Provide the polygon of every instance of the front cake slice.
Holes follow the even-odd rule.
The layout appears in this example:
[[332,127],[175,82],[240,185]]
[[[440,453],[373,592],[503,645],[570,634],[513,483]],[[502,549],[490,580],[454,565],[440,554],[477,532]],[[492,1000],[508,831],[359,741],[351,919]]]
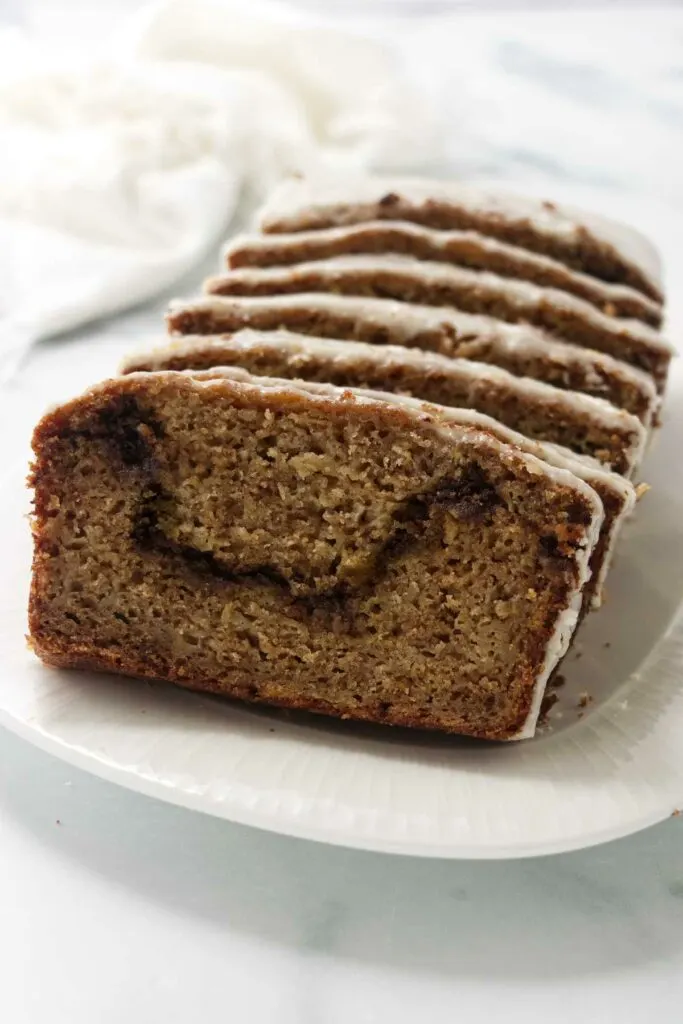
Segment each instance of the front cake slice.
[[407,400],[403,407],[337,388],[320,395],[286,382],[263,388],[257,380],[166,372],[133,375],[106,382],[45,416],[34,432],[34,557],[30,607],[30,641],[39,656],[52,665],[99,669],[173,682],[188,688],[355,719],[444,730],[496,740],[532,736],[546,683],[571,640],[602,519],[602,506],[594,490],[569,472],[555,468],[467,423],[443,422]]

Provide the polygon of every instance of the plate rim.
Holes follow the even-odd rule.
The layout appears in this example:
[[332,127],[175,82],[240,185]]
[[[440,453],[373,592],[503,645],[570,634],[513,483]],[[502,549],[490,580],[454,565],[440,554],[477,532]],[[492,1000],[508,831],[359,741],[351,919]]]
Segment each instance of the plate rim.
[[0,726],[38,749],[84,772],[143,796],[240,825],[291,838],[378,854],[452,860],[514,860],[556,855],[599,846],[634,834],[680,814],[681,810],[667,801],[667,806],[641,817],[626,820],[619,825],[572,838],[495,846],[418,842],[383,839],[380,835],[344,832],[325,826],[316,827],[308,820],[296,819],[281,810],[266,813],[250,810],[243,801],[227,799],[220,801],[166,783],[159,778],[106,760],[35,727],[0,706]]
[[[619,824],[570,837],[493,846],[444,841],[437,844],[426,841],[387,839],[371,830],[351,832],[313,823],[310,815],[293,817],[281,802],[277,809],[264,812],[249,807],[247,801],[234,796],[218,800],[207,794],[195,793],[184,787],[168,783],[153,773],[120,764],[76,744],[70,743],[11,711],[0,702],[0,726],[44,752],[96,777],[147,797],[238,824],[294,838],[375,853],[453,860],[511,860],[553,855],[594,847],[637,833],[683,812],[683,782],[679,800],[672,801],[669,795],[662,798],[661,805],[648,813],[624,818]],[[668,658],[674,652],[680,655],[683,644],[683,601],[656,644],[652,647],[638,671],[625,681],[624,685],[645,685],[649,665]],[[605,708],[615,699],[613,695],[606,703]]]

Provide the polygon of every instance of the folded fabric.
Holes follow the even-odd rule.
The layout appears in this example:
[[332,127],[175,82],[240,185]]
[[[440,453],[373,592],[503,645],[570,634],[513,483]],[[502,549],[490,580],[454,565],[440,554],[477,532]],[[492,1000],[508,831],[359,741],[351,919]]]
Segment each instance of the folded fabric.
[[170,286],[218,240],[243,203],[255,198],[276,178],[290,171],[308,171],[320,165],[391,168],[408,167],[406,153],[428,162],[437,153],[430,119],[380,43],[335,32],[240,16],[232,6],[201,0],[171,0],[140,12],[109,51],[78,60],[46,54],[15,33],[0,36],[0,146],[11,158],[0,165],[0,238],[12,269],[1,303],[0,351],[19,351],[36,340],[139,302]]

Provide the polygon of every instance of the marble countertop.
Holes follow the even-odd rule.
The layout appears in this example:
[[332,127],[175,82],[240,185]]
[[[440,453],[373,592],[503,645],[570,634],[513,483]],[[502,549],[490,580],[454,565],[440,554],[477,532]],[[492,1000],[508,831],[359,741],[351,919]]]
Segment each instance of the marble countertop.
[[[599,848],[550,858],[511,862],[447,862],[388,857],[311,844],[236,826],[146,799],[79,772],[0,730],[0,1019],[15,1024],[187,1024],[365,1024],[532,1022],[599,1024],[677,1024],[683,1003],[683,818],[674,819],[636,836]],[[409,44],[405,26],[394,35],[413,71],[432,92],[448,126],[447,162],[463,173],[530,187],[624,217],[651,233],[665,255],[673,324],[681,323],[683,266],[683,11],[524,16],[414,22]],[[18,380],[2,394],[0,429],[25,437],[45,405],[112,371],[123,353],[159,327],[166,296],[146,309],[36,348]]]
[[158,803],[78,772],[5,733],[0,733],[0,948],[3,964],[0,1003],[3,1019],[16,1024],[132,1024],[236,1021],[245,1024],[412,1024],[417,1020],[431,1024],[548,1021],[583,1024],[678,1022],[683,995],[683,825],[679,819],[602,848],[535,860],[506,862],[454,862],[396,858],[335,848],[263,833]]

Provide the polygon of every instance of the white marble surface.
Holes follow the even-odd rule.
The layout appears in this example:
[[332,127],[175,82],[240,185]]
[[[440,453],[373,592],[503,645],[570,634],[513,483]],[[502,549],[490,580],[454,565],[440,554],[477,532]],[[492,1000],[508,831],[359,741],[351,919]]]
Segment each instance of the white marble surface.
[[601,849],[534,861],[503,863],[424,861],[359,853],[268,835],[152,802],[72,770],[7,735],[0,736],[0,883],[2,966],[0,997],[3,1019],[16,1024],[118,1024],[243,1022],[247,1024],[409,1024],[413,1022],[487,1024],[493,1020],[644,1024],[651,1021],[678,1022],[683,994],[683,827],[677,821]]
[[[234,826],[148,800],[82,774],[0,731],[0,1020],[16,1024],[169,1024],[234,1022],[238,1024],[487,1023],[493,1020],[597,1024],[678,1024],[683,1012],[683,818],[606,847],[553,858],[508,863],[453,863],[383,857],[310,844]],[[542,189],[623,215],[651,232],[665,254],[674,322],[681,321],[683,197],[683,16],[672,11],[645,17],[579,15],[541,22],[526,19],[417,24],[410,32],[421,46],[406,51],[448,116],[450,159],[465,171]],[[36,348],[18,381],[1,395],[0,421],[6,452],[18,450],[43,406],[112,371],[122,353],[158,324],[163,298],[154,307]]]

